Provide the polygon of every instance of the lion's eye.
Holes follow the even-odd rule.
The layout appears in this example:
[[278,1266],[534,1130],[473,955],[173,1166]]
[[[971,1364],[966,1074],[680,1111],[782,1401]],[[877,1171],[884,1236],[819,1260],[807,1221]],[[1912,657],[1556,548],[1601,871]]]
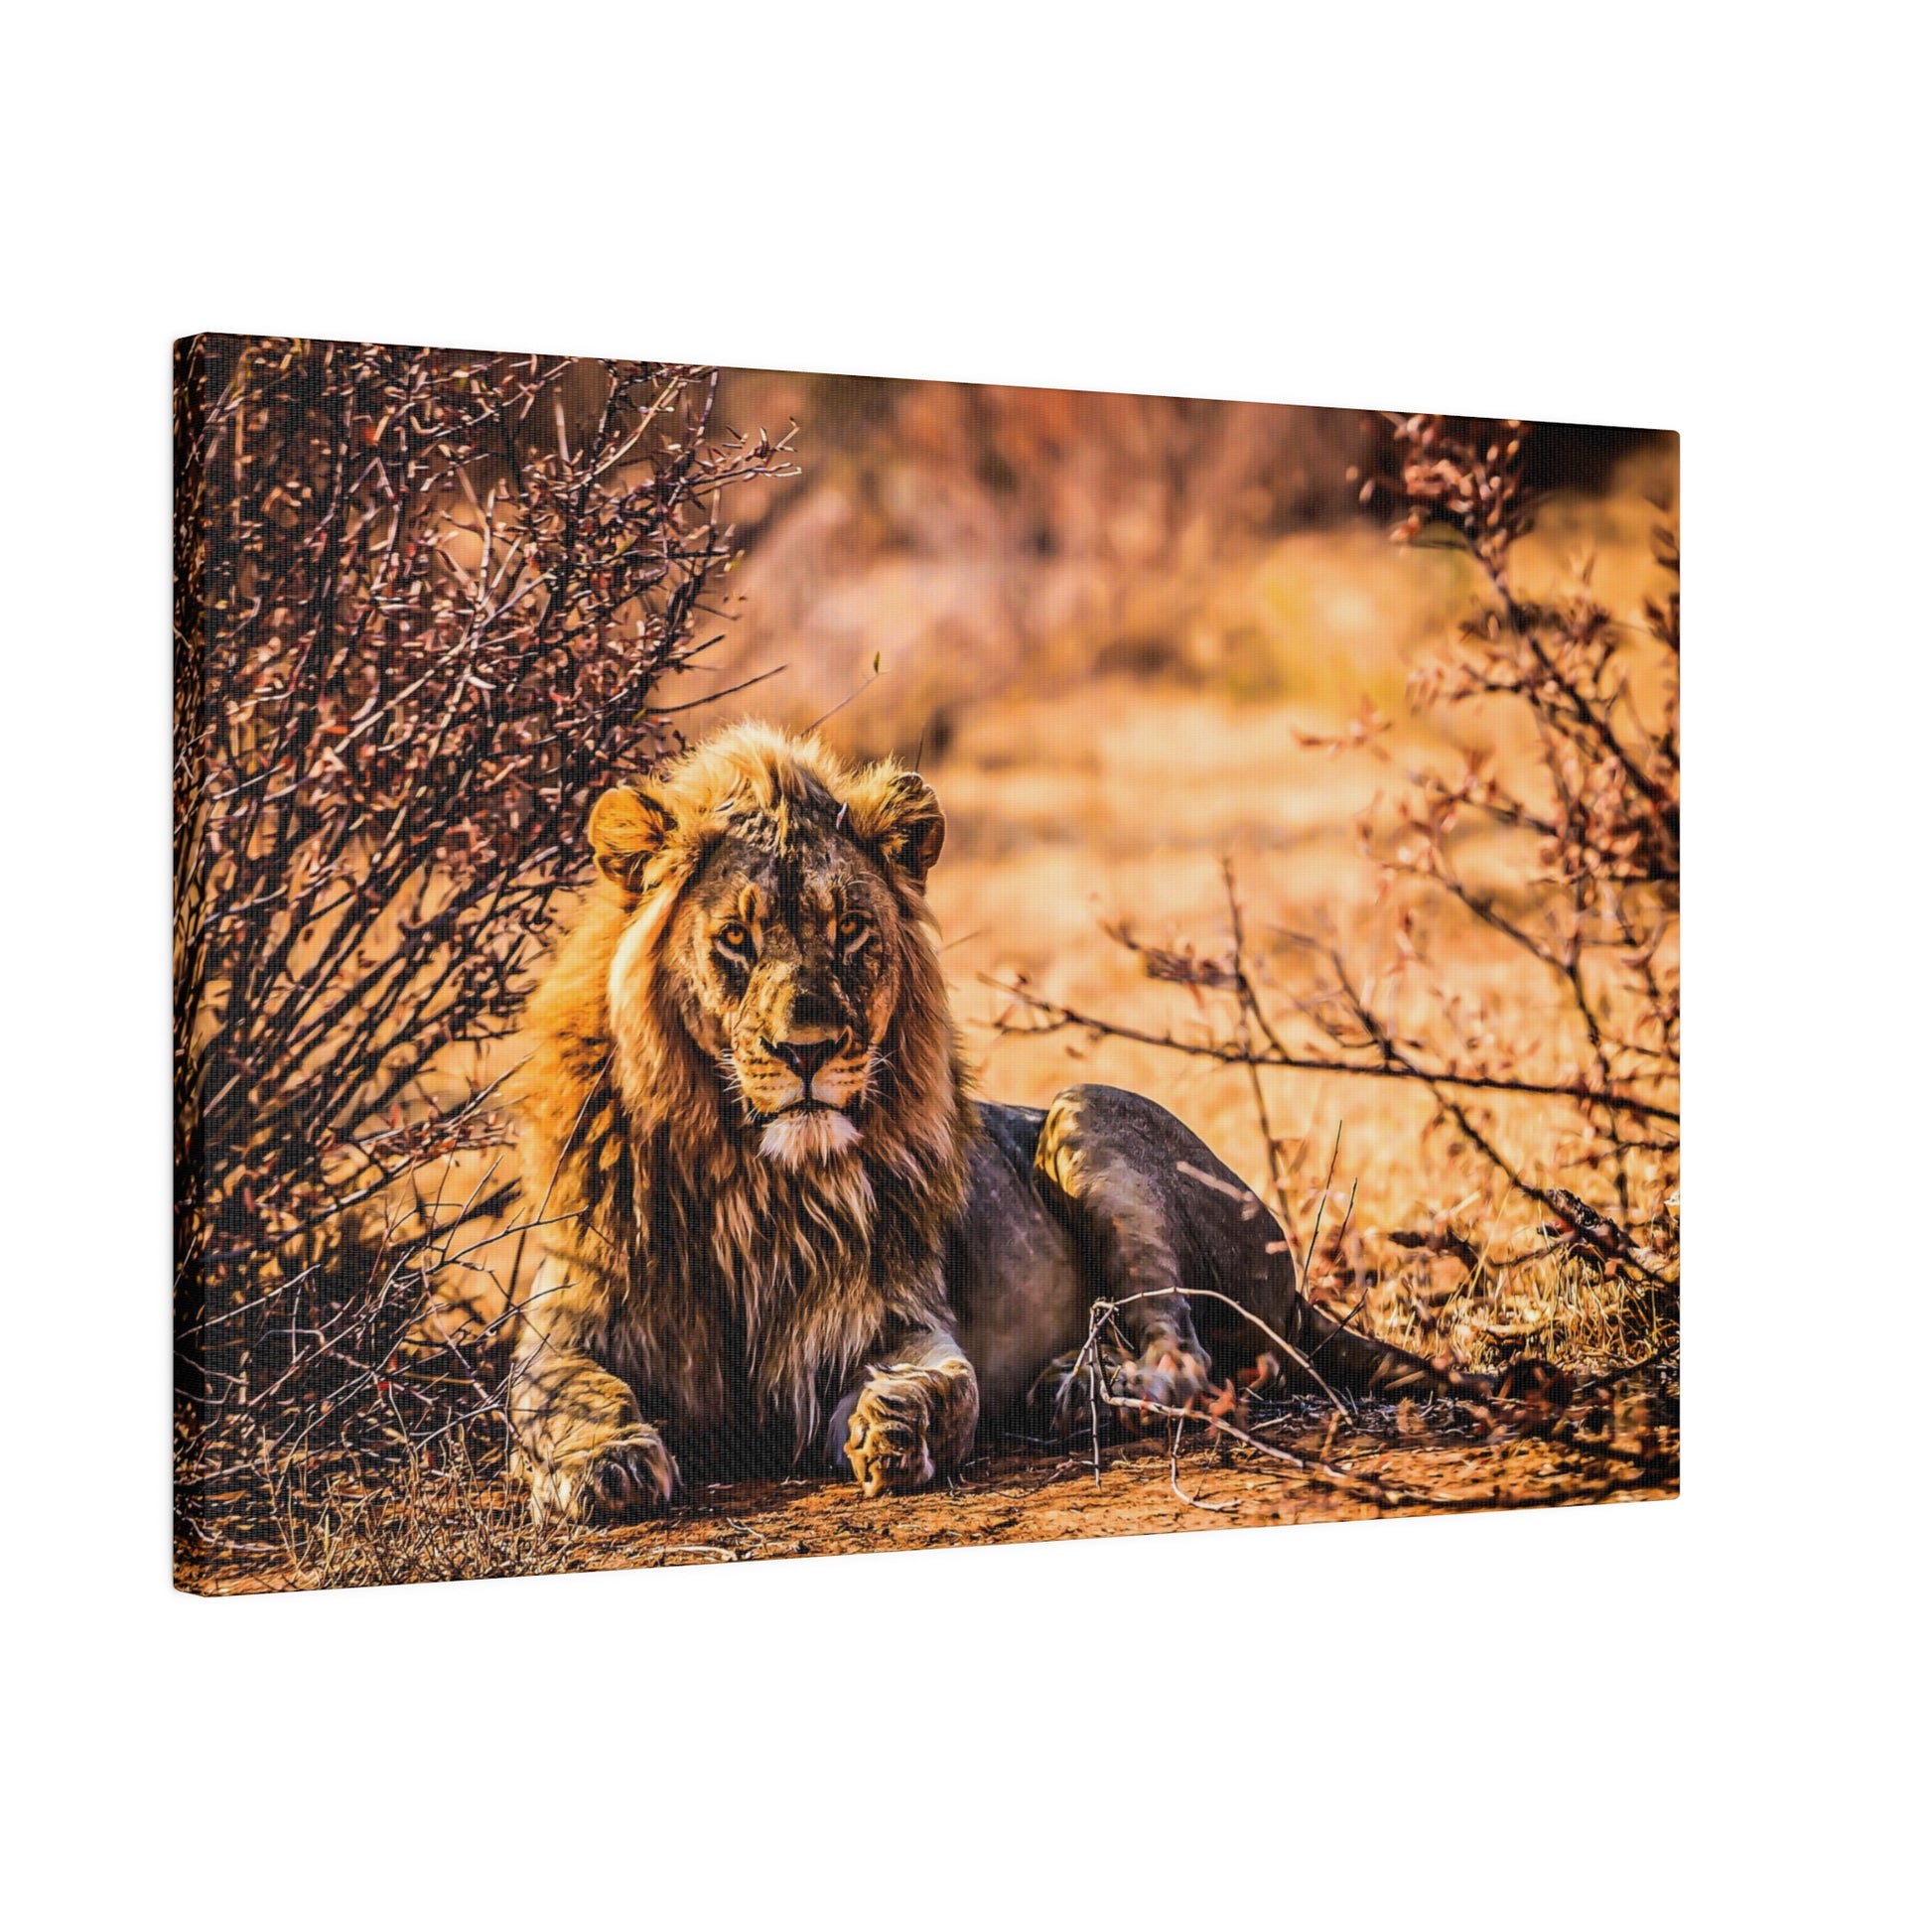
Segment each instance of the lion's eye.
[[752,936],[749,930],[741,921],[731,921],[720,927],[714,935],[714,942],[720,950],[743,963],[749,961],[753,947]]
[[871,932],[870,922],[861,914],[847,914],[839,920],[837,928],[838,939],[842,947],[848,951],[855,949]]

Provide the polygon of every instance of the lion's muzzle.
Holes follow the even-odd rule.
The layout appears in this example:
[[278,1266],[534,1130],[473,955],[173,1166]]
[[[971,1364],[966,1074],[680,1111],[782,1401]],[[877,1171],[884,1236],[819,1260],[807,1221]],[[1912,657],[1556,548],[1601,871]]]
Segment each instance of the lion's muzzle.
[[759,1035],[754,1064],[742,1053],[738,1061],[746,1095],[762,1124],[761,1153],[790,1165],[827,1159],[858,1142],[859,1129],[849,1112],[864,1098],[870,1079],[870,1055],[845,1028],[789,1033],[781,1039]]
[[850,1047],[850,1033],[842,1030],[833,1035],[803,1038],[794,1036],[782,1042],[760,1039],[762,1049],[791,1069],[799,1079],[802,1098],[814,1098],[811,1091],[813,1076]]

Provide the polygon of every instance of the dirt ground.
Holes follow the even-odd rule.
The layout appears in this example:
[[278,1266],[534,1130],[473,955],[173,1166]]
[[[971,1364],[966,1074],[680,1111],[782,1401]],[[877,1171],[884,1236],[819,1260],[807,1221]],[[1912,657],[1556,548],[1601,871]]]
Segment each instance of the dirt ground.
[[603,1569],[1145,1534],[1434,1513],[1673,1497],[1679,1485],[1676,1423],[1640,1422],[1591,1441],[1538,1437],[1496,1441],[1418,1417],[1412,1439],[1393,1416],[1376,1417],[1377,1431],[1350,1424],[1331,1432],[1324,1422],[1304,1413],[1267,1438],[1318,1467],[1293,1471],[1240,1445],[1223,1453],[1195,1436],[1174,1457],[1167,1437],[1103,1446],[1098,1480],[1089,1446],[1076,1444],[1048,1454],[1017,1445],[998,1445],[949,1483],[926,1494],[868,1504],[849,1484],[814,1481],[720,1485],[665,1522],[588,1534],[574,1568]]
[[989,1443],[958,1475],[924,1493],[867,1501],[850,1482],[814,1476],[705,1484],[669,1513],[642,1522],[531,1532],[524,1493],[501,1482],[413,1504],[419,1524],[447,1511],[446,1563],[433,1534],[393,1575],[378,1557],[385,1538],[345,1537],[335,1558],[229,1564],[205,1572],[203,1587],[216,1594],[507,1574],[577,1572],[1189,1531],[1675,1497],[1679,1480],[1678,1399],[1674,1381],[1642,1374],[1578,1398],[1561,1417],[1508,1409],[1361,1405],[1343,1417],[1313,1398],[1257,1406],[1247,1433],[1301,1466],[1240,1443],[1210,1441],[1196,1424],[1176,1449],[1169,1432],[1101,1443],[1097,1455],[1089,1436],[1058,1443],[1009,1438]]

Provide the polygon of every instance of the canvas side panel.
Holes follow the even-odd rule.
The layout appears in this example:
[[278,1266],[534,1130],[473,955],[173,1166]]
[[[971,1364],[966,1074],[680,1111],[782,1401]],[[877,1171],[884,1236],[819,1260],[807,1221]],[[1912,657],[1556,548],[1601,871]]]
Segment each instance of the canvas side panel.
[[203,1346],[207,1287],[195,1262],[195,1231],[208,1211],[196,1048],[207,986],[203,916],[207,859],[203,792],[211,695],[206,685],[207,571],[206,457],[210,375],[207,339],[198,336],[176,342],[173,368],[173,618],[175,664],[173,791],[174,1020],[174,1291],[175,1581],[178,1587],[199,1591],[206,1586],[194,1527],[202,1516],[199,1483],[178,1451],[193,1437],[207,1393]]

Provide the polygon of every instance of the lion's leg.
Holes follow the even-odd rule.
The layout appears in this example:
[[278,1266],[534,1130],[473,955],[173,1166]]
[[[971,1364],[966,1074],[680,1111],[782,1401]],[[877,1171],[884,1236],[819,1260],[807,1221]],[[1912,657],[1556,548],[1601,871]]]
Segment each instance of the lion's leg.
[[1041,1126],[1035,1159],[1035,1187],[1072,1233],[1095,1295],[1116,1305],[1112,1323],[1130,1344],[1126,1356],[1110,1343],[1061,1363],[1055,1405],[1063,1422],[1090,1397],[1089,1375],[1102,1376],[1114,1400],[1179,1407],[1207,1391],[1210,1361],[1187,1299],[1170,1148],[1155,1146],[1148,1116],[1163,1113],[1151,1103],[1113,1089],[1082,1086],[1058,1096]]
[[1229,1169],[1176,1118],[1152,1100],[1117,1089],[1093,1086],[1071,1089],[1057,1099],[1040,1132],[1035,1182],[1074,1231],[1091,1267],[1098,1294],[1121,1305],[1120,1317],[1139,1350],[1142,1373],[1173,1339],[1193,1340],[1204,1384],[1207,1361],[1219,1361],[1222,1376],[1266,1353],[1281,1357],[1270,1332],[1294,1351],[1281,1368],[1288,1383],[1385,1397],[1477,1391],[1480,1379],[1442,1368],[1325,1315],[1297,1292],[1295,1261],[1278,1223]]
[[542,1324],[526,1316],[508,1386],[508,1407],[521,1464],[530,1478],[532,1508],[539,1523],[555,1516],[583,1519],[652,1507],[669,1500],[679,1476],[675,1462],[657,1431],[644,1422],[633,1391],[577,1343],[570,1321],[551,1311]]
[[978,1423],[979,1399],[976,1375],[955,1337],[945,1328],[936,1327],[907,1336],[883,1359],[869,1365],[833,1412],[826,1444],[834,1463],[846,1464],[868,1498],[892,1491],[918,1489],[963,1462],[970,1449]]

